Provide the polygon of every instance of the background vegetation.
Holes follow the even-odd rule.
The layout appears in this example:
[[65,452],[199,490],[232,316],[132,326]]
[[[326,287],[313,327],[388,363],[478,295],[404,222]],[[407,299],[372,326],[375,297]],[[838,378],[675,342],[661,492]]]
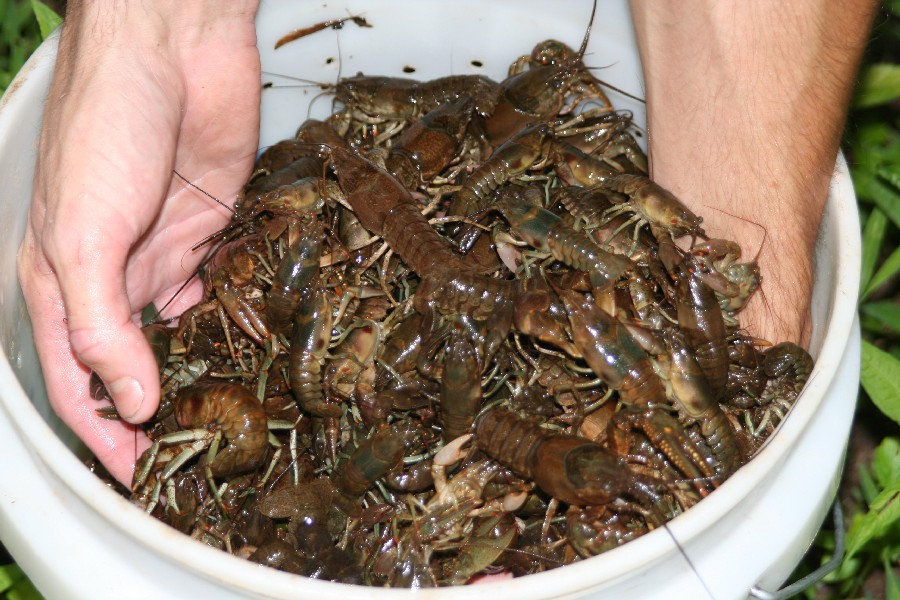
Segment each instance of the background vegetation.
[[[900,428],[900,224],[900,0],[887,0],[877,18],[846,131],[845,148],[859,200],[863,234],[863,257],[860,312],[863,330],[862,387],[844,475],[839,494],[845,515],[846,551],[839,568],[798,595],[813,600],[843,600],[853,598],[900,600]],[[60,2],[51,2],[52,9],[37,0],[0,0],[0,93],[4,91],[33,50],[59,23]],[[0,548],[0,600],[38,600],[42,598],[23,573]],[[825,525],[808,555],[795,574],[795,579],[810,573],[833,554],[836,534],[830,523]]]
[[[862,383],[844,476],[839,494],[846,517],[846,553],[839,568],[818,584],[807,589],[804,596],[815,599],[882,598],[900,600],[900,455],[900,278],[900,88],[900,0],[887,0],[876,19],[845,134],[844,146],[858,198],[863,231],[863,259],[860,296],[860,317],[863,330]],[[828,524],[821,532],[812,550],[797,575],[807,572],[832,553],[835,538],[833,528]]]

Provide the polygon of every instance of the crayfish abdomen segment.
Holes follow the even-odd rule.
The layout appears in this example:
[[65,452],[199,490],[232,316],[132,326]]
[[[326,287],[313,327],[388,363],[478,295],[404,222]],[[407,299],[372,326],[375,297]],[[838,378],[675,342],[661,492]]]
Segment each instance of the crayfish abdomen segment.
[[581,437],[549,431],[532,422],[520,419],[511,411],[496,409],[484,415],[476,425],[475,443],[479,449],[510,468],[520,476],[533,478],[536,484],[549,495],[566,503],[580,506],[604,504],[627,492],[638,476],[603,446]]

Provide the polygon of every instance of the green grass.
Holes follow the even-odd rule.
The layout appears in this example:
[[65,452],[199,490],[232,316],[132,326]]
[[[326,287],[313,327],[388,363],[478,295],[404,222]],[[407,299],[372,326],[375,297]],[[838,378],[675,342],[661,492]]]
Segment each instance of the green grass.
[[[887,0],[873,32],[848,126],[844,145],[859,200],[863,234],[863,259],[860,312],[864,339],[863,351],[862,386],[847,465],[839,494],[847,517],[847,553],[838,569],[799,595],[812,600],[838,600],[876,598],[900,600],[900,437],[900,233],[900,0]],[[0,0],[0,89],[1,93],[43,38],[58,24],[58,17],[37,1]],[[33,600],[41,597],[15,564],[0,567],[0,600]],[[833,550],[835,536],[829,520],[793,578],[804,576],[829,558]]]

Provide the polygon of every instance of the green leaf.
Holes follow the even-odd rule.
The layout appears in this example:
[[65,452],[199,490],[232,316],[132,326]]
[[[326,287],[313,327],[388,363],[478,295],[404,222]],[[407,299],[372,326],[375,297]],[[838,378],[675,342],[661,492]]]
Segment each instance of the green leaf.
[[17,582],[15,586],[7,592],[5,600],[43,600],[43,596],[39,592],[29,578],[24,578]]
[[866,297],[896,275],[900,270],[900,247],[897,247],[891,254],[871,278],[868,286],[862,295],[862,299]]
[[900,482],[900,441],[895,438],[888,437],[883,439],[881,443],[874,451],[872,461],[872,471],[882,488],[888,488]]
[[883,566],[886,578],[885,586],[886,596],[886,600],[900,600],[900,580],[894,573],[892,564],[886,561]]
[[893,165],[887,165],[878,169],[877,174],[884,179],[891,183],[895,188],[900,189],[900,167]]
[[870,302],[863,304],[860,308],[861,313],[865,316],[873,318],[881,325],[881,329],[887,329],[900,334],[900,304],[892,300],[890,301],[884,301]]
[[855,169],[852,174],[854,185],[860,199],[873,203],[888,216],[895,226],[900,227],[900,193],[880,179],[876,173],[862,169]]
[[900,558],[900,546],[896,545],[887,545],[881,552],[881,563],[884,570],[884,596],[886,600],[900,600],[900,579],[894,571],[894,567],[897,563],[898,558]]
[[46,39],[62,22],[62,18],[55,12],[39,0],[31,0],[32,9],[39,25],[42,38]]
[[860,292],[866,289],[874,271],[876,263],[880,257],[888,222],[884,212],[876,208],[871,211],[865,225],[862,242],[862,263]]
[[881,412],[900,424],[900,360],[881,350],[864,339],[862,344],[861,375],[861,383],[866,392]]
[[872,476],[870,471],[865,464],[860,463],[858,466],[858,471],[860,480],[859,489],[866,504],[866,505],[870,505],[878,494],[881,489],[876,483]]
[[886,526],[892,525],[896,523],[900,523],[900,480],[890,487],[884,489],[872,503],[869,507],[869,513],[877,514],[879,519]]
[[823,580],[824,583],[833,584],[853,579],[858,575],[862,567],[862,562],[857,558],[845,556],[838,569],[827,575]]
[[866,108],[889,102],[900,97],[900,65],[885,63],[878,63],[868,66],[863,70],[853,103],[855,108]]
[[5,592],[14,586],[16,582],[25,577],[25,576],[20,567],[13,563],[6,565],[0,566],[0,593]]
[[877,496],[867,513],[855,515],[846,538],[847,558],[852,557],[869,542],[880,537],[889,531],[891,527],[897,523],[900,518],[900,486],[897,488],[887,489]]
[[852,170],[864,169],[873,172],[883,165],[900,164],[900,132],[894,128],[882,118],[873,118],[871,122],[860,123],[858,127],[851,130],[852,157],[854,162],[851,166]]
[[860,313],[860,325],[864,335],[869,339],[873,339],[869,336],[873,336],[876,339],[887,334],[886,330],[883,324],[879,321],[867,315]]

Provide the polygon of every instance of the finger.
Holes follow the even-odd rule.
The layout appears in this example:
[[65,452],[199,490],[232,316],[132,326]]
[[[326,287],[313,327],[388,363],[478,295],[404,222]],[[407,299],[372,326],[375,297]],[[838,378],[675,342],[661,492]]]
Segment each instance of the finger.
[[55,279],[46,262],[36,258],[33,236],[26,234],[18,260],[19,276],[33,325],[35,343],[45,376],[48,398],[53,409],[63,422],[79,437],[115,479],[130,486],[135,460],[151,444],[145,434],[123,421],[100,419],[95,412],[102,405],[88,396],[89,370],[77,360],[69,345],[69,335],[60,292]]
[[44,250],[50,264],[54,268],[65,309],[69,342],[76,358],[103,380],[121,417],[131,423],[143,422],[152,416],[158,407],[160,390],[158,368],[148,344],[132,316],[144,307],[130,305],[125,286],[125,265],[132,238],[128,233],[121,234],[124,239],[116,239],[117,225],[115,221],[106,224],[77,212],[68,216],[66,227],[52,232],[44,240]]

